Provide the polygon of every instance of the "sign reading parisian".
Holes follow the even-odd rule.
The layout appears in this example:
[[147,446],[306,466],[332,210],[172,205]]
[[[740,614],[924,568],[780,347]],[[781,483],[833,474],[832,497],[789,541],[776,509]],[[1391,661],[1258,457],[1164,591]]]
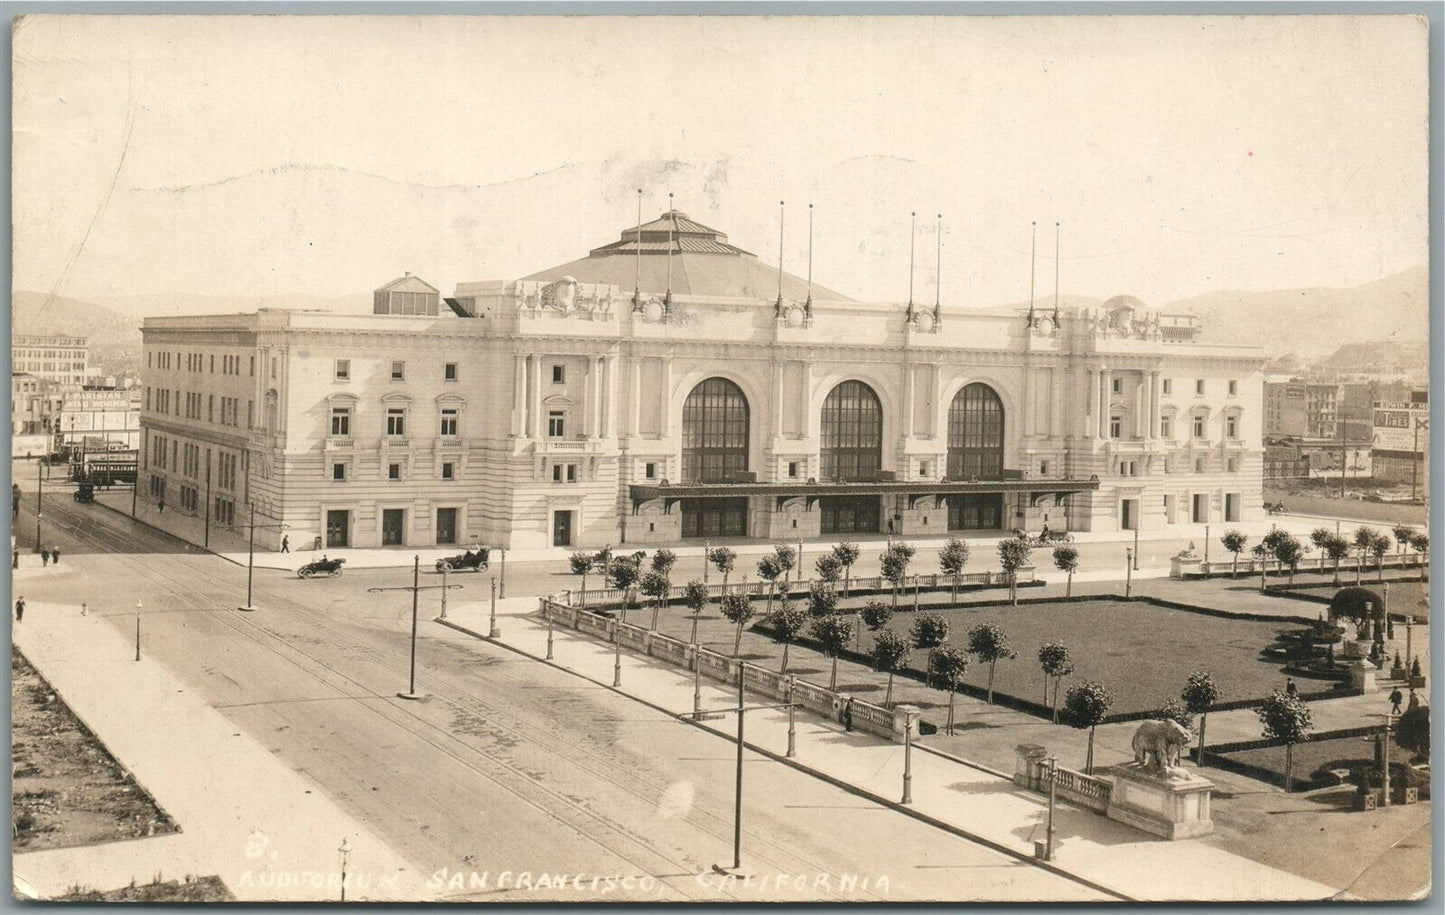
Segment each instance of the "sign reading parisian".
[[[1427,402],[1390,402],[1376,401],[1373,406],[1374,446],[1377,450],[1407,452],[1420,451],[1428,440],[1428,432],[1425,425],[1429,416],[1429,406]],[[1418,422],[1421,426],[1417,434],[1416,426]]]

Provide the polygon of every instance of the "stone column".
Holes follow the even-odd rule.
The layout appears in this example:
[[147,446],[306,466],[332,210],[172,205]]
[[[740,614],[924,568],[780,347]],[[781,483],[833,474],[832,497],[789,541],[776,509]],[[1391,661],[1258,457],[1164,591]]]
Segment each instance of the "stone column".
[[665,438],[670,432],[668,406],[670,402],[672,391],[672,379],[673,357],[669,356],[662,361],[662,374],[657,407],[659,435]]
[[913,436],[915,425],[915,365],[904,363],[904,396],[905,400],[903,413],[904,419],[903,437],[905,441]]
[[1149,393],[1147,385],[1148,381],[1147,375],[1140,371],[1135,394],[1135,402],[1136,436],[1141,439],[1147,438],[1147,417],[1149,410]]
[[1083,370],[1088,377],[1088,394],[1084,406],[1085,419],[1083,424],[1086,437],[1096,437],[1098,432],[1098,421],[1097,417],[1100,400],[1099,393],[1100,373],[1093,371]]
[[615,356],[609,356],[604,359],[603,393],[602,424],[601,436],[608,438],[615,438],[615,411],[616,389],[615,377],[617,360]]
[[1150,373],[1150,401],[1151,405],[1150,420],[1150,430],[1149,439],[1154,440],[1159,439],[1161,415],[1160,397],[1161,395],[1160,372],[1156,370]]
[[524,434],[526,414],[526,356],[519,354],[514,356],[513,399],[512,397],[511,436],[518,437]]
[[783,436],[783,401],[784,363],[780,361],[773,362],[771,400],[771,420],[772,434],[775,438]]
[[541,360],[540,356],[535,354],[528,357],[529,362],[528,375],[528,404],[527,433],[528,437],[535,438],[540,436],[542,429],[540,419],[541,399],[540,386]]
[[1024,418],[1022,432],[1025,437],[1033,435],[1036,429],[1035,414],[1035,398],[1034,367],[1030,362],[1026,361],[1024,368]]
[[642,359],[634,353],[630,357],[630,380],[628,393],[629,411],[629,423],[628,434],[635,436],[640,435],[641,375]]
[[1107,367],[1099,369],[1098,438],[1108,438],[1109,431],[1110,375],[1109,371]]
[[580,429],[583,438],[594,438],[596,433],[597,379],[597,363],[594,357],[589,356],[586,360],[583,378],[583,390]]

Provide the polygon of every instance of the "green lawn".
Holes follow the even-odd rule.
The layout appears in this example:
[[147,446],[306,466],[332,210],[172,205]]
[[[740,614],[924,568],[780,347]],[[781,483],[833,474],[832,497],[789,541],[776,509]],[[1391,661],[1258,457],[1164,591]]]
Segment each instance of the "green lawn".
[[[1323,740],[1312,740],[1296,745],[1293,750],[1293,778],[1296,789],[1331,784],[1335,781],[1328,770],[1357,770],[1374,768],[1374,738],[1356,737],[1344,737]],[[1228,759],[1258,767],[1275,773],[1283,780],[1286,751],[1284,746],[1273,746],[1224,754]],[[1396,765],[1408,762],[1412,756],[1392,739],[1390,753],[1393,772]]]
[[[1077,669],[1063,686],[1085,679],[1101,681],[1115,696],[1112,714],[1154,709],[1178,695],[1189,675],[1196,670],[1209,670],[1221,690],[1221,701],[1261,698],[1286,683],[1280,665],[1261,660],[1259,654],[1282,629],[1299,628],[1289,624],[1216,617],[1137,602],[1100,600],[1083,602],[1034,604],[943,611],[950,621],[952,644],[966,649],[968,629],[988,620],[1002,626],[1019,658],[998,662],[995,691],[1042,703],[1042,675],[1037,660],[1038,647],[1050,641],[1062,641],[1069,648]],[[988,667],[974,660],[964,682],[985,686]],[[899,612],[889,627],[906,636],[915,616],[910,612]],[[914,665],[921,669],[926,660],[923,652],[914,652]],[[1304,683],[1301,687],[1310,692],[1316,684]],[[865,651],[872,637],[864,633]]]

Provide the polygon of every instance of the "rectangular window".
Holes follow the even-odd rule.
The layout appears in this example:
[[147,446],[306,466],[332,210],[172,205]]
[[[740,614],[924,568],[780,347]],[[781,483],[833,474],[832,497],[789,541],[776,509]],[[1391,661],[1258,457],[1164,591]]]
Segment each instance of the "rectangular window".
[[343,462],[333,463],[332,472],[332,479],[335,481],[345,481],[346,477],[346,464]]
[[458,380],[457,367],[457,363],[453,362],[444,363],[444,380],[450,382]]
[[1238,417],[1231,415],[1225,417],[1225,433],[1227,438],[1232,439],[1237,438],[1238,426]]
[[388,479],[393,481],[401,479],[401,465],[398,463],[390,463],[388,466]]
[[1205,459],[1201,457],[1200,458],[1196,458],[1194,468],[1196,473],[1205,473]]
[[1159,434],[1162,439],[1173,439],[1172,426],[1172,417],[1168,416],[1162,416],[1160,420],[1160,429]]
[[1194,416],[1192,423],[1192,435],[1194,439],[1203,439],[1205,436],[1205,420],[1203,416]]
[[554,464],[552,467],[552,478],[554,483],[558,483],[562,482],[563,468],[561,464]]
[[400,361],[393,361],[391,365],[391,380],[404,380],[404,362]]
[[1196,395],[1203,395],[1205,392],[1205,379],[1198,379],[1196,382]]
[[441,412],[440,432],[441,436],[456,436],[458,425],[458,410],[454,408],[444,408]]
[[566,467],[567,483],[575,483],[577,480],[577,464],[568,464]]
[[1050,469],[1049,461],[1040,461],[1040,475],[1044,477],[1048,477]]
[[387,412],[386,435],[396,437],[405,435],[405,412],[404,408],[389,408]]
[[444,462],[442,465],[442,469],[441,476],[443,480],[454,480],[454,465],[450,462]]
[[553,438],[562,438],[565,434],[565,413],[561,411],[549,411],[548,418],[548,437]]
[[255,375],[255,356],[253,355],[249,357],[249,375],[254,378]]
[[1230,457],[1227,461],[1227,472],[1234,473],[1238,471],[1238,458]]
[[1112,393],[1117,394],[1122,394],[1122,378],[1116,377],[1112,379],[1111,386]]
[[1238,391],[1238,384],[1237,380],[1232,379],[1228,381],[1228,394],[1232,396],[1237,395]]
[[350,373],[349,359],[339,359],[335,361],[334,376],[335,380],[340,381],[349,381]]
[[794,461],[789,461],[787,469],[789,478],[797,478],[798,474],[798,462]]
[[656,463],[652,462],[646,462],[644,468],[644,477],[647,479],[656,479]]
[[1122,417],[1118,416],[1112,416],[1109,424],[1110,438],[1115,439],[1121,438],[1122,434]]
[[552,384],[565,384],[565,366],[557,364],[552,366]]
[[337,437],[346,437],[351,435],[350,426],[351,412],[349,408],[332,408],[331,435]]

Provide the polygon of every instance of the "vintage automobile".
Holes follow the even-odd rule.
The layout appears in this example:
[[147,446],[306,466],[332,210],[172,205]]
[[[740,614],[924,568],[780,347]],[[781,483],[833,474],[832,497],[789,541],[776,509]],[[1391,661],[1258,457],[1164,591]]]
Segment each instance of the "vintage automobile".
[[455,571],[469,571],[480,572],[488,569],[489,559],[489,551],[486,547],[475,550],[468,550],[462,554],[443,559],[438,559],[435,565],[437,573]]
[[76,492],[72,495],[75,501],[81,503],[90,503],[94,501],[94,488],[93,484],[83,483],[78,485]]
[[306,579],[319,576],[338,577],[342,574],[341,568],[346,560],[342,558],[332,559],[324,556],[320,559],[306,564],[299,568],[297,572],[299,578]]
[[1045,527],[1039,534],[1031,534],[1022,528],[1016,528],[1013,532],[1015,538],[1024,541],[1034,548],[1059,543],[1071,543],[1074,539],[1071,533],[1065,530],[1051,530]]

